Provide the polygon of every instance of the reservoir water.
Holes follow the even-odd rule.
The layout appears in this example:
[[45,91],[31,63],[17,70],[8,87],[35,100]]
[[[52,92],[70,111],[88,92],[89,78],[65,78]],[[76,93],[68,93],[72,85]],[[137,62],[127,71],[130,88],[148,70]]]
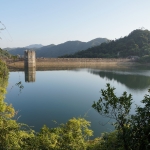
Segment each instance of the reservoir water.
[[[144,96],[147,92],[150,87],[150,70],[142,68],[110,69],[100,69],[82,68],[84,69],[59,70],[55,70],[39,71],[33,72],[33,82],[24,82],[28,80],[28,78],[32,81],[32,74],[28,74],[23,71],[10,72],[9,79],[9,84],[7,89],[6,102],[12,104],[17,112],[16,119],[20,122],[27,124],[32,128],[37,131],[45,124],[49,127],[54,127],[59,126],[53,122],[55,121],[59,124],[67,122],[70,119],[74,117],[83,117],[87,120],[91,122],[91,128],[94,132],[94,137],[100,136],[101,132],[109,132],[113,130],[113,126],[110,124],[114,121],[107,118],[101,116],[91,107],[94,101],[98,101],[101,95],[100,90],[106,88],[106,83],[110,83],[110,85],[116,88],[115,92],[117,96],[121,96],[121,94],[125,91],[132,94],[134,103],[132,108],[131,113],[134,113],[135,104],[137,105],[141,105],[140,101],[142,100]],[[21,82],[24,87],[25,88],[21,89],[15,84],[21,81]]]

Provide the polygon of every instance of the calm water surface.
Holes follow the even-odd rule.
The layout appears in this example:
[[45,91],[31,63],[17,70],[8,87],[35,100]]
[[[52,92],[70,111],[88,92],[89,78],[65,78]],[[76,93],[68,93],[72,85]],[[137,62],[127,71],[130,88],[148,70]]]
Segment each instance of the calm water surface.
[[[101,95],[100,90],[105,88],[107,83],[109,83],[116,88],[116,94],[119,96],[125,91],[132,94],[133,98],[134,104],[141,105],[140,102],[143,98],[143,97],[147,92],[148,88],[150,88],[150,71],[147,69],[140,69],[136,68],[120,70],[108,69],[110,70],[92,69],[87,69],[62,70],[40,71],[36,71],[35,76],[35,82],[25,82],[25,73],[20,71],[21,72],[10,72],[9,81],[9,85],[7,89],[6,102],[11,103],[18,112],[16,118],[20,122],[26,123],[30,126],[32,126],[34,130],[39,131],[41,127],[45,124],[49,127],[54,127],[58,126],[52,121],[55,120],[59,124],[67,122],[70,118],[77,117],[84,117],[91,122],[91,128],[94,132],[94,137],[100,136],[101,132],[109,132],[113,130],[113,128],[111,124],[112,120],[107,119],[100,116],[92,107],[93,101],[97,101]],[[21,81],[24,87],[24,89],[20,91],[20,90],[15,84],[20,81]],[[133,106],[131,113],[134,113],[135,106]]]

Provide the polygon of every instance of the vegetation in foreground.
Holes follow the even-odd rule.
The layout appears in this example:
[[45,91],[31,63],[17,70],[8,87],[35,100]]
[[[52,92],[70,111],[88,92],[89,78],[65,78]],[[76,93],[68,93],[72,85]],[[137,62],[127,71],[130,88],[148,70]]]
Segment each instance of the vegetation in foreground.
[[[150,95],[146,94],[141,102],[144,104],[144,107],[137,106],[135,110],[135,114],[133,115],[129,115],[132,103],[132,96],[130,93],[129,95],[125,92],[119,97],[116,96],[114,92],[115,88],[111,87],[108,83],[107,85],[107,89],[105,90],[101,90],[102,97],[100,98],[98,102],[94,102],[93,106],[92,107],[97,110],[97,112],[106,117],[108,117],[117,120],[114,124],[117,133],[116,138],[118,142],[111,144],[109,149],[113,149],[111,147],[115,145],[116,145],[115,149],[134,150],[146,150],[150,149]],[[107,138],[109,142],[109,140],[112,138]],[[150,93],[150,89],[148,92]],[[109,133],[108,136],[109,137]]]
[[11,57],[11,53],[10,55],[6,50],[2,50],[0,47],[0,58],[10,58]]
[[13,118],[16,113],[12,105],[8,105],[4,100],[5,99],[6,89],[8,82],[8,75],[9,73],[5,63],[0,60],[0,149],[3,150],[15,150],[13,149],[20,150],[146,150],[150,149],[150,96],[146,94],[142,102],[145,107],[137,107],[135,115],[129,115],[130,110],[132,102],[132,97],[129,93],[129,95],[125,92],[119,97],[116,96],[114,92],[115,88],[111,88],[109,84],[107,84],[107,90],[101,90],[102,97],[100,98],[98,102],[94,102],[93,107],[97,112],[106,117],[112,118],[116,120],[115,126],[116,130],[114,132],[101,134],[103,135],[91,141],[89,138],[93,133],[93,131],[89,129],[90,123],[83,118],[73,118],[69,120],[66,124],[62,124],[55,128],[49,128],[44,125],[39,133],[37,133],[33,130],[30,129],[27,125],[19,123]]

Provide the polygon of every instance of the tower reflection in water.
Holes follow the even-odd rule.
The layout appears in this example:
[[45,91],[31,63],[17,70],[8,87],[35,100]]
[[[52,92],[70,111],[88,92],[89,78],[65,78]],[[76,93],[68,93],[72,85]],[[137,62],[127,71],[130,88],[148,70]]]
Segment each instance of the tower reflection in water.
[[35,82],[36,67],[36,59],[35,61],[36,56],[35,51],[31,50],[28,50],[24,51],[24,64],[25,78],[25,82]]
[[25,67],[25,71],[24,69],[25,73],[25,82],[35,82],[36,78],[36,68],[34,67]]

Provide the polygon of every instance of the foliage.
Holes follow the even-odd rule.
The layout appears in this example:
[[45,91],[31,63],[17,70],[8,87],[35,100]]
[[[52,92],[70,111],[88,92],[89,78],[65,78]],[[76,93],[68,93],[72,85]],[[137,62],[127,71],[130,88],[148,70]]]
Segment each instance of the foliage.
[[[61,124],[55,128],[48,128],[45,124],[38,133],[30,129],[27,125],[17,122],[14,118],[16,113],[12,105],[8,105],[4,100],[6,92],[6,88],[8,83],[8,77],[9,73],[5,63],[0,60],[0,149],[5,150],[11,149],[24,150],[87,150],[129,150],[146,150],[150,149],[150,95],[147,94],[142,101],[145,107],[136,106],[136,115],[129,115],[130,110],[132,102],[132,97],[130,93],[129,95],[125,92],[119,97],[116,96],[114,92],[115,88],[111,88],[109,84],[107,84],[107,90],[101,90],[102,96],[98,102],[94,102],[93,107],[95,109],[102,115],[106,116],[110,118],[116,119],[115,127],[116,131],[109,133],[103,133],[102,136],[93,140],[89,140],[89,137],[93,135],[93,131],[89,129],[90,123],[83,118],[73,118],[69,120],[66,124]],[[17,84],[20,86],[20,83]]]
[[90,136],[92,136],[92,130],[88,129],[88,126],[90,126],[90,122],[86,121],[85,119],[81,118],[75,119],[77,118],[72,118],[65,124],[61,124],[59,127],[51,129],[44,125],[40,132],[33,138],[30,140],[28,145],[32,145],[28,148],[31,149],[35,148],[38,149],[45,149],[66,150],[85,150],[87,146],[87,144],[86,144],[89,137]]
[[127,133],[126,132],[126,126],[129,122],[128,117],[132,102],[132,97],[130,93],[128,96],[126,92],[123,93],[121,97],[117,97],[114,93],[115,88],[111,88],[109,83],[108,85],[107,83],[107,89],[105,90],[102,89],[101,92],[102,96],[97,103],[95,101],[92,107],[97,110],[98,113],[105,116],[116,120],[115,126],[117,130],[122,132],[123,135],[124,146],[126,150],[127,144],[127,139],[125,138],[124,137]]
[[[47,150],[52,149],[59,150],[63,149],[68,150],[82,150],[86,149],[87,145],[87,142],[89,138],[93,134],[92,130],[89,129],[90,124],[91,123],[82,118],[73,118],[69,120],[66,124],[62,124],[60,125],[56,128],[51,128],[51,129],[45,126],[43,126],[40,132],[36,133],[27,126],[27,125],[20,123],[13,119],[16,113],[12,105],[8,105],[4,100],[4,96],[6,93],[6,89],[8,82],[8,70],[5,63],[1,61],[0,62],[0,149],[4,150],[11,149],[18,149],[16,150],[23,149],[23,150],[36,149]],[[17,83],[18,86],[20,86],[20,83]]]
[[132,31],[129,35],[123,38],[117,39],[106,43],[102,43],[101,45],[93,47],[83,51],[78,52],[73,55],[64,56],[64,57],[77,58],[121,58],[119,57],[124,58],[130,56],[137,56],[141,57],[145,55],[149,55],[150,53],[150,31],[137,29],[137,30]]
[[141,57],[138,61],[138,62],[143,63],[150,63],[150,55],[145,55]]
[[[131,122],[129,130],[130,130],[129,135],[130,140],[129,143],[131,148],[134,149],[141,150],[148,149],[146,150],[150,149],[150,95],[146,94],[141,102],[144,104],[144,107],[142,107],[138,106],[136,109],[136,114],[131,116]],[[150,88],[148,92],[150,93]]]
[[8,53],[7,50],[2,50],[0,47],[0,57],[3,58],[10,58],[11,56],[12,55]]
[[124,150],[123,145],[123,144],[122,140],[118,139],[118,132],[116,131],[109,133],[102,133],[101,137],[99,138],[94,139],[93,141],[88,144],[88,146],[87,150]]
[[25,126],[22,124],[17,123],[13,118],[15,114],[15,111],[11,104],[10,106],[5,102],[4,101],[5,96],[4,96],[6,93],[6,89],[8,82],[8,70],[5,63],[1,61],[0,62],[0,134],[0,149],[20,149],[24,143],[23,140],[25,138],[27,138],[33,134],[29,131],[21,130],[22,126],[23,127]]
[[107,84],[107,89],[105,90],[101,89],[102,96],[97,103],[96,101],[92,106],[92,107],[97,110],[98,113],[107,117],[112,118],[116,120],[115,127],[117,131],[117,141],[121,141],[118,143],[123,143],[123,146],[125,150],[130,150],[128,149],[135,150],[133,149],[140,150],[145,150],[150,148],[150,97],[149,95],[145,95],[144,100],[141,101],[146,105],[142,108],[143,107],[137,107],[135,111],[136,111],[136,115],[129,115],[129,114],[131,107],[132,102],[132,98],[131,94],[127,95],[126,91],[119,97],[116,96],[114,92],[115,88],[111,87],[110,88],[110,84]]
[[15,61],[17,60],[17,56],[13,55],[11,55],[11,60],[12,58],[14,62]]

